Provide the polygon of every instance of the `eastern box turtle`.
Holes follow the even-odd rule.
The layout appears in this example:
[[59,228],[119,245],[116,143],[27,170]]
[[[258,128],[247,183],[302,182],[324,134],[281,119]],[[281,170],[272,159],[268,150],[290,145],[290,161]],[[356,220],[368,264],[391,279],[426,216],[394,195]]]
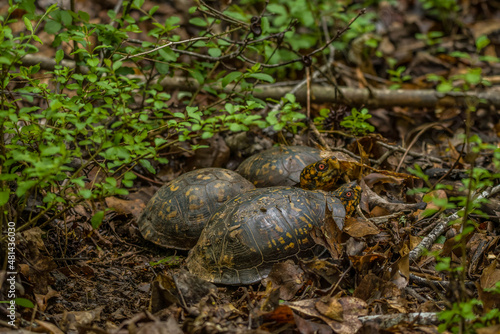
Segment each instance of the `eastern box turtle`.
[[302,146],[286,146],[284,147],[275,147],[251,156],[242,162],[236,170],[240,174],[259,188],[275,186],[294,186],[300,183],[300,174],[305,167],[323,158],[321,155],[321,150],[315,148]]
[[250,182],[237,173],[223,168],[204,168],[185,173],[159,189],[148,203],[138,222],[139,229],[144,238],[163,247],[185,250],[191,249],[196,243],[205,224],[218,207],[231,198],[235,196],[255,188]]
[[[168,184],[160,188],[148,203],[138,222],[139,229],[144,238],[166,248],[189,249],[194,246],[204,226],[216,209],[227,200],[244,192],[255,188],[251,183],[235,172],[220,168],[204,168],[183,174]],[[336,181],[338,164],[335,158],[326,158],[307,166],[303,172],[301,184],[308,189],[323,188],[325,184],[330,184]]]
[[324,248],[316,244],[310,234],[313,227],[322,227],[328,207],[336,224],[342,230],[346,213],[351,214],[359,203],[361,195],[361,189],[355,181],[341,186],[336,192],[312,191],[291,187],[281,187],[256,189],[235,197],[220,207],[212,217],[203,231],[198,242],[190,252],[187,261],[187,266],[191,273],[211,282],[231,285],[255,283],[268,275],[274,263],[286,260],[318,255]]

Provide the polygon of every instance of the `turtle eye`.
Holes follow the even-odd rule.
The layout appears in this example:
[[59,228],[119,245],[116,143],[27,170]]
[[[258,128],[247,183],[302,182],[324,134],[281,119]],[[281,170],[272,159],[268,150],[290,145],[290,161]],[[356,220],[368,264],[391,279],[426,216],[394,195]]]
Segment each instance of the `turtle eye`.
[[321,171],[326,170],[327,167],[326,164],[322,163],[320,163],[317,165],[317,169]]
[[345,196],[347,197],[351,197],[352,196],[352,192],[351,191],[347,191],[349,192],[346,192]]

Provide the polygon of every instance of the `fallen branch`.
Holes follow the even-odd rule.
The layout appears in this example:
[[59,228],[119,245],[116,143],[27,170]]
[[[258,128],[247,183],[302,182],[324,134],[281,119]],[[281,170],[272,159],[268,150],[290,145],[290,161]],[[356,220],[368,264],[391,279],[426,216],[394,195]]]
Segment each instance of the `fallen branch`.
[[413,203],[392,203],[383,198],[377,194],[368,187],[364,188],[364,196],[367,196],[371,205],[374,206],[378,206],[387,210],[390,212],[399,214],[405,211],[411,211],[425,208],[426,204],[425,202]]
[[358,319],[363,323],[374,322],[378,324],[382,328],[389,328],[403,322],[406,322],[418,325],[423,325],[438,324],[439,322],[438,318],[436,313],[428,312],[421,313],[407,313],[391,314],[375,315],[359,317]]
[[[379,107],[409,106],[422,108],[426,107],[433,108],[437,106],[450,107],[455,107],[461,105],[465,105],[467,99],[474,98],[484,100],[479,102],[479,106],[484,107],[495,107],[500,108],[500,95],[497,91],[479,92],[450,92],[446,94],[440,93],[434,90],[406,90],[368,89],[345,87],[338,87],[339,92],[336,92],[336,88],[331,86],[311,85],[311,94],[315,103],[343,103],[351,106],[358,105],[362,105],[374,108]],[[255,88],[252,94],[256,97],[262,99],[270,98],[279,100],[290,91],[291,87],[271,87],[267,84],[263,90],[258,84]],[[194,79],[176,78],[165,78],[160,84],[168,90],[176,89],[187,90],[193,90],[198,84]],[[296,100],[303,103],[307,101],[307,89],[303,87],[295,91]],[[227,89],[222,89],[215,87],[216,90],[231,91]],[[234,90],[239,91],[239,86]]]
[[[444,231],[449,222],[456,220],[460,218],[460,214],[464,212],[466,208],[463,208],[451,215],[438,221],[438,223],[434,229],[412,250],[410,251],[409,256],[410,261],[416,261],[422,254],[425,249],[430,249],[432,245],[435,241]],[[487,191],[483,191],[475,200],[476,201],[481,199],[486,198],[500,191],[500,184]]]
[[[405,106],[433,108],[437,106],[454,107],[465,104],[468,98],[481,99],[478,106],[500,108],[500,94],[494,90],[479,92],[458,92],[440,93],[434,90],[410,90],[366,89],[346,87],[338,87],[337,95],[335,87],[316,85],[311,85],[311,92],[314,102],[320,102],[341,103],[351,105],[363,105],[369,107],[382,107]],[[194,78],[173,77],[163,78],[160,83],[167,91],[178,90],[194,92],[200,87],[198,83]],[[271,98],[279,101],[292,87],[278,87],[267,85],[257,85],[253,92],[254,96],[261,99]],[[27,55],[21,60],[24,67],[39,64],[44,70],[53,70],[56,62],[50,58],[33,55]],[[304,103],[306,100],[307,90],[303,87],[295,92],[297,101]],[[216,86],[212,89],[227,92],[240,91],[240,87],[231,88]],[[63,60],[61,65],[71,68],[75,68],[75,62]],[[145,79],[141,76],[132,76],[141,79]],[[82,73],[86,72],[86,68],[82,68]]]
[[[444,290],[446,290],[450,289],[452,285],[450,281],[444,281],[432,280],[424,278],[414,274],[410,273],[410,282],[417,285],[421,286],[425,286],[433,288],[440,288]],[[468,281],[464,284],[470,289],[475,290],[476,288],[475,283],[470,281]]]

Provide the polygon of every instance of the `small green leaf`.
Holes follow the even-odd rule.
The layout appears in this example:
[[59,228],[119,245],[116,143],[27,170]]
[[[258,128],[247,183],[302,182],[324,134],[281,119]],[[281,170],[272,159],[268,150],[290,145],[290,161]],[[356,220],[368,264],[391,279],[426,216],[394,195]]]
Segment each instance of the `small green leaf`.
[[168,62],[173,62],[177,60],[178,56],[178,54],[173,51],[170,47],[166,47],[164,48],[163,48],[158,51],[160,55],[163,59],[164,60]]
[[50,20],[45,24],[44,29],[48,34],[50,34],[54,35],[61,30],[62,26],[60,23],[52,20]]
[[484,48],[490,44],[490,41],[486,35],[480,35],[476,41],[476,47],[478,51],[480,51]]
[[230,131],[234,132],[238,132],[242,130],[242,129],[241,125],[236,123],[231,123],[229,127]]
[[32,35],[32,38],[37,42],[41,44],[43,44],[43,41],[36,35]]
[[25,16],[23,18],[26,28],[32,33],[33,33],[33,28],[31,22],[28,18],[29,17]]
[[225,87],[230,83],[233,81],[234,81],[242,76],[242,73],[240,72],[235,72],[237,71],[233,72],[232,72],[225,76],[222,80],[222,86]]
[[12,61],[12,60],[6,57],[2,56],[0,56],[0,64],[11,65]]
[[85,199],[90,199],[92,195],[92,191],[89,189],[81,189],[79,192],[80,196],[81,196]]
[[10,196],[10,189],[5,190],[1,191],[0,192],[0,206],[1,206],[5,205],[8,201]]
[[216,48],[212,48],[208,49],[208,54],[213,57],[216,58],[216,57],[220,57],[222,53],[220,49]]
[[249,74],[248,77],[254,78],[259,80],[264,81],[271,83],[275,82],[274,81],[274,78],[271,76],[267,74],[263,73],[251,73],[253,74]]
[[55,60],[56,60],[56,64],[59,64],[64,57],[64,50],[62,49],[60,49],[56,51]]
[[98,229],[102,223],[104,216],[104,211],[97,211],[91,219],[91,224],[94,229]]
[[34,304],[29,300],[25,298],[15,298],[14,300],[16,304],[22,307],[31,308],[35,307],[34,306]]
[[97,58],[91,58],[87,59],[87,64],[92,67],[96,67],[99,63],[99,59]]
[[207,26],[207,22],[201,18],[197,17],[190,19],[189,22],[191,24],[202,27],[206,27]]

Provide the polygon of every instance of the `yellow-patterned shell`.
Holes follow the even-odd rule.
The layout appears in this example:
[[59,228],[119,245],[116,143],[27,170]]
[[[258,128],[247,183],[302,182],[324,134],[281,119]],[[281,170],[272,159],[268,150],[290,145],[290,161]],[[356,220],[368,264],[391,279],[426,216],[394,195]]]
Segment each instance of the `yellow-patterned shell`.
[[258,188],[277,186],[294,186],[300,183],[300,174],[305,167],[322,159],[321,150],[315,148],[303,146],[285,146],[283,147],[274,147],[251,156],[242,162],[239,166],[236,171],[252,183]]
[[[227,202],[216,211],[202,232],[199,241],[190,252],[186,262],[190,272],[206,280],[216,283],[233,285],[255,283],[268,275],[274,263],[290,259],[310,257],[324,250],[314,242],[311,232],[314,227],[321,227],[325,221],[325,215],[329,211],[338,227],[342,230],[346,213],[342,199],[337,198],[331,192],[306,190],[292,187],[273,187],[256,189],[237,196]],[[345,200],[350,197],[352,202],[346,201],[350,208],[359,204],[361,188],[355,183],[349,183],[339,188],[335,193]]]
[[205,168],[186,173],[160,188],[148,203],[138,222],[139,229],[144,238],[154,243],[167,248],[186,249],[192,248],[196,243],[203,228],[210,217],[224,202],[237,195],[255,188],[252,184],[236,172],[220,168]]

